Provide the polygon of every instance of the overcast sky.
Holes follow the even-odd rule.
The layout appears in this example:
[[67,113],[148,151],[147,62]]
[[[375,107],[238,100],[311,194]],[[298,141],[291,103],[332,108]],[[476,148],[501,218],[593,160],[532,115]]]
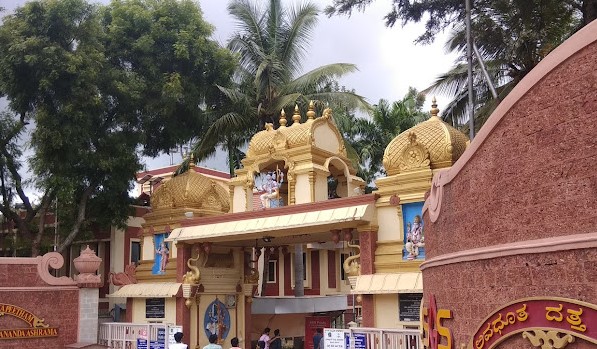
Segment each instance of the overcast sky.
[[[423,24],[411,24],[403,28],[398,25],[393,28],[385,27],[383,17],[391,8],[391,0],[375,0],[364,13],[355,13],[350,17],[344,16],[328,18],[323,14],[319,16],[319,23],[314,31],[308,56],[303,66],[305,72],[319,66],[334,63],[351,63],[356,65],[359,71],[348,76],[340,81],[341,84],[363,96],[373,105],[382,98],[392,101],[402,99],[410,85],[420,90],[430,85],[438,75],[445,72],[452,66],[455,56],[446,54],[443,48],[446,35],[440,35],[432,45],[414,45],[413,41],[424,31]],[[226,10],[228,0],[199,0],[205,19],[215,27],[214,38],[224,46],[235,30],[235,23]],[[170,156],[166,155],[157,159],[148,160],[147,166],[151,168],[170,165]],[[9,11],[26,2],[22,0],[3,0],[1,5]],[[226,159],[216,161],[209,161],[204,165],[227,171]],[[321,9],[330,4],[332,0],[313,0]],[[445,97],[438,96],[438,104],[440,108],[448,102]],[[297,1],[281,0],[286,5],[295,4]],[[180,155],[174,155],[174,162],[180,162]],[[429,109],[429,97],[425,107]]]

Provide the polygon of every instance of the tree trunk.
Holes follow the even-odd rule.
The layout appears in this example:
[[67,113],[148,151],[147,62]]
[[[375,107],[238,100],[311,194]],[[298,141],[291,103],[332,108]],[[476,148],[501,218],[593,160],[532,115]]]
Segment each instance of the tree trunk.
[[296,244],[294,254],[294,285],[295,283],[294,292],[294,297],[304,297],[304,279],[303,258],[303,244]]
[[82,224],[86,219],[86,207],[88,200],[91,195],[95,190],[95,185],[90,185],[83,193],[79,201],[77,216],[74,224],[69,234],[66,238],[60,245],[57,249],[57,252],[62,253],[65,249],[69,247],[77,236],[80,230]]
[[597,19],[597,0],[584,0],[582,4],[583,20],[583,26],[585,26],[595,19]]

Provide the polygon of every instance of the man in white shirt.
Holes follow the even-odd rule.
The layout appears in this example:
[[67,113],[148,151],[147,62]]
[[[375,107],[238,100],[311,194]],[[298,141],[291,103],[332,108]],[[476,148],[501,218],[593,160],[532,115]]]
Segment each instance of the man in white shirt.
[[186,344],[182,343],[183,334],[182,332],[178,332],[174,334],[174,338],[176,342],[175,344],[170,344],[169,347],[171,349],[188,349],[188,347]]

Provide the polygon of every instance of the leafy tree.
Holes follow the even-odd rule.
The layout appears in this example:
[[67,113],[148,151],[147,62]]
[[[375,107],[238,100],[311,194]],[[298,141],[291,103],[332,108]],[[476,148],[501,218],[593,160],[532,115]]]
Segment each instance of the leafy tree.
[[[494,99],[483,76],[478,60],[474,60],[474,95],[476,127],[479,128],[499,103],[512,89],[520,81],[550,52],[568,37],[578,25],[573,9],[558,0],[531,1],[527,0],[505,1],[493,2],[494,9],[478,13],[472,22],[472,30],[478,47],[499,97]],[[465,25],[456,25],[446,45],[446,49],[460,54],[457,64],[448,72],[440,76],[425,92],[433,92],[445,94],[454,98],[445,109],[442,116],[456,124],[461,124],[468,119],[468,103]]]
[[[104,226],[124,224],[130,202],[127,194],[140,167],[140,154],[155,155],[188,138],[205,127],[204,112],[213,106],[219,92],[214,83],[227,83],[235,63],[232,56],[208,39],[212,28],[202,20],[200,9],[191,0],[116,0],[106,7],[92,5],[83,0],[31,1],[4,18],[0,30],[0,89],[9,101],[9,112],[5,113],[0,131],[0,171],[2,199],[0,210],[4,216],[15,222],[21,236],[32,241],[32,255],[38,255],[43,233],[43,218],[33,239],[35,217],[45,217],[44,211],[56,197],[59,202],[60,225],[65,236],[57,250],[62,251],[84,230],[89,230],[92,224]],[[30,125],[30,173],[23,177],[22,151],[27,146],[22,138],[26,125]],[[40,203],[33,202],[27,192],[30,188],[42,193]],[[22,205],[24,214],[16,209],[16,205]]]
[[[439,32],[464,22],[465,16],[465,0],[393,0],[391,9],[385,17],[387,27],[392,27],[398,22],[404,25],[410,22],[418,22],[425,19],[425,32],[418,38],[416,42],[428,43],[432,41]],[[556,8],[562,6],[566,8],[566,12],[573,11],[582,21],[576,29],[589,23],[597,18],[597,0],[560,0]],[[375,0],[333,0],[333,4],[326,7],[325,12],[329,17],[335,14],[350,15],[354,9],[362,11]],[[484,0],[471,0],[473,17],[480,14],[493,12],[497,8],[496,4],[504,1]],[[548,6],[542,3],[537,5],[541,8]],[[555,2],[549,2],[550,7]],[[535,2],[529,0],[530,4]]]
[[363,98],[352,92],[342,91],[326,91],[325,86],[339,77],[356,70],[355,65],[339,63],[322,66],[301,75],[303,58],[309,53],[307,49],[312,30],[316,26],[318,11],[312,3],[299,4],[295,7],[283,8],[280,0],[269,0],[265,9],[248,0],[233,0],[228,7],[230,14],[237,20],[238,30],[227,46],[238,55],[240,64],[235,85],[230,87],[220,86],[220,90],[228,97],[228,105],[218,114],[214,115],[214,122],[194,151],[200,160],[212,154],[218,144],[223,145],[232,154],[266,123],[272,123],[277,126],[281,108],[293,108],[296,103],[305,111],[309,100],[317,100],[323,102],[341,101],[346,105],[367,110],[369,106]]
[[428,115],[422,111],[424,96],[411,87],[402,100],[391,103],[386,100],[382,99],[374,107],[371,118],[359,117],[349,111],[339,114],[335,117],[338,126],[345,139],[358,158],[358,174],[368,185],[365,191],[370,192],[376,189],[371,185],[375,179],[386,172],[383,168],[383,157],[386,147],[394,137],[406,130],[427,119]]

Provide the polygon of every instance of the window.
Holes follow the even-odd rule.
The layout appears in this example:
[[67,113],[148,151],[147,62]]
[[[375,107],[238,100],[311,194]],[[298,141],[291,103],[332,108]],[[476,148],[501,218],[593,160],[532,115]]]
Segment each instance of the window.
[[345,253],[341,253],[340,256],[340,270],[341,280],[346,280],[346,276],[344,268],[344,264],[345,260],[349,257],[349,254]]
[[269,260],[268,265],[268,277],[267,282],[270,283],[276,283],[277,265],[277,260]]
[[[310,270],[311,266],[311,252],[307,253],[303,252],[303,256],[302,260],[303,266],[303,273],[304,287],[310,287],[311,285],[310,281],[311,281],[310,275],[311,276]],[[294,253],[292,253],[290,257],[291,257],[291,282],[293,288],[294,286]]]
[[136,240],[138,241],[131,240],[130,261],[128,261],[132,264],[138,265],[140,260],[141,254],[141,246],[140,241]]

